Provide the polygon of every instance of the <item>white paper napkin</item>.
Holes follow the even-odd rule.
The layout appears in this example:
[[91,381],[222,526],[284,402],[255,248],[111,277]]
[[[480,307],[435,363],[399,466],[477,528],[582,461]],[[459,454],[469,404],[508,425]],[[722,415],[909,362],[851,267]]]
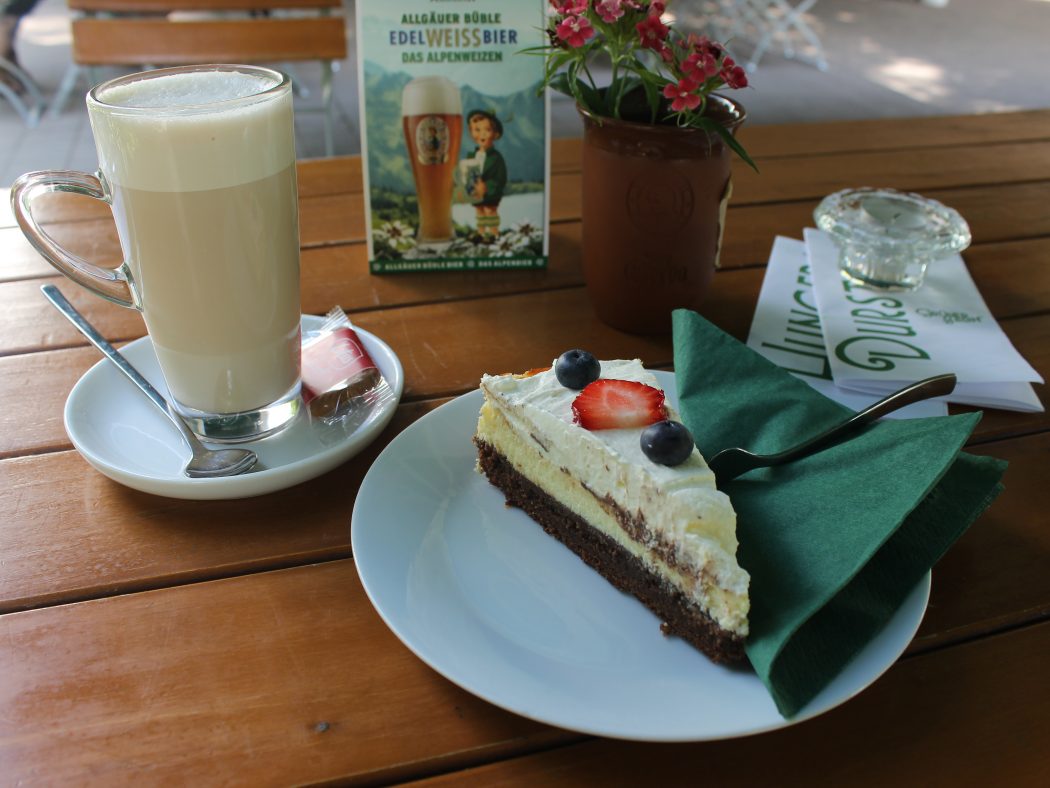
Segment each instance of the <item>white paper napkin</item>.
[[838,264],[838,250],[830,236],[818,230],[805,229],[805,244],[812,274],[832,378],[840,387],[876,394],[885,394],[917,380],[944,373],[956,373],[959,382],[954,393],[946,399],[951,402],[1024,411],[1044,410],[1030,383],[1044,380],[1016,350],[983,301],[959,254],[930,264],[923,286],[913,291],[892,292],[861,286],[842,278]]
[[[831,368],[827,357],[805,244],[801,241],[777,236],[772,250],[747,342],[748,346],[770,361],[808,383],[825,396],[855,410],[860,410],[878,400],[881,396],[844,390],[833,382]],[[891,414],[892,418],[908,418],[947,415],[947,405],[937,399],[913,404]]]

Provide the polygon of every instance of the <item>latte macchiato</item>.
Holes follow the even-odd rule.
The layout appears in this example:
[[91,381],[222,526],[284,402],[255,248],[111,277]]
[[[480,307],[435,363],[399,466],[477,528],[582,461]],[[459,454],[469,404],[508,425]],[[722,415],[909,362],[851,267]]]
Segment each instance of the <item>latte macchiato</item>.
[[[94,92],[97,102],[89,104],[103,174],[108,182],[121,239],[148,329],[171,392],[180,405],[204,413],[233,414],[258,408],[281,399],[297,384],[299,373],[299,253],[291,94],[242,105],[235,101],[277,86],[275,81],[237,72],[191,72],[121,84]],[[155,113],[125,112],[122,108],[155,109]]]
[[[298,411],[300,376],[299,237],[291,85],[286,76],[268,69],[245,66],[200,66],[160,70],[118,78],[91,90],[87,104],[99,159],[98,179],[82,173],[48,171],[28,174],[16,183],[18,221],[53,265],[79,283],[120,304],[140,308],[176,408],[199,434],[219,440],[241,440],[266,434],[286,424]],[[40,230],[29,207],[34,194],[57,187],[111,202],[125,261],[112,273],[71,257]]]

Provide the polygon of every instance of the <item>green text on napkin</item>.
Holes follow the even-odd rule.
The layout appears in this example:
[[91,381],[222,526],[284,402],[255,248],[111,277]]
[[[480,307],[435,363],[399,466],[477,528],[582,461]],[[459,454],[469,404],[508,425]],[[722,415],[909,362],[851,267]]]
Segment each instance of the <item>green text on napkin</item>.
[[[881,630],[919,580],[1002,490],[1003,461],[959,452],[981,416],[975,413],[958,416],[878,422],[848,441],[787,466],[754,471],[724,486],[738,515],[739,562],[751,575],[751,608],[747,655],[785,717],[794,716]],[[732,445],[763,453],[784,450],[841,421],[851,412],[814,391],[694,313],[680,309],[674,313],[674,358],[681,414],[705,458]]]

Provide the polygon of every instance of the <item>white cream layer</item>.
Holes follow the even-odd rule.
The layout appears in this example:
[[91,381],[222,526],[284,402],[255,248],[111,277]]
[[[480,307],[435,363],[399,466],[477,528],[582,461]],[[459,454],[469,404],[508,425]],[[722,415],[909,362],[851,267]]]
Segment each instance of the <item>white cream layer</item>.
[[[654,463],[645,456],[640,447],[640,429],[586,430],[573,423],[571,404],[579,392],[561,386],[552,370],[527,377],[485,375],[480,383],[488,401],[523,441],[536,448],[540,456],[577,479],[599,499],[607,496],[620,508],[643,521],[658,541],[675,546],[675,558],[680,572],[689,578],[687,591],[723,628],[746,636],[749,576],[736,562],[735,514],[727,496],[715,488],[714,476],[696,449],[686,462],[672,468]],[[603,378],[637,381],[659,388],[654,376],[646,372],[639,361],[601,361]],[[620,528],[609,535],[636,553],[637,544]],[[666,577],[675,574],[665,566],[658,571]],[[484,416],[479,427],[480,438],[486,424]],[[568,506],[582,515],[581,506]],[[531,478],[527,467],[517,468]]]

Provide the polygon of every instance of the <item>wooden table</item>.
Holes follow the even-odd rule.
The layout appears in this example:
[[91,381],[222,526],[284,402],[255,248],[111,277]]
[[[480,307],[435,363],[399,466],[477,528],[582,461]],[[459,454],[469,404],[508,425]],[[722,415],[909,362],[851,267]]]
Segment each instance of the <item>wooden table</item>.
[[[421,415],[474,387],[482,371],[537,367],[571,346],[588,347],[600,357],[641,357],[650,367],[670,366],[670,340],[626,336],[596,321],[580,283],[579,142],[560,139],[554,144],[550,270],[373,277],[367,273],[358,158],[302,162],[303,312],[320,314],[338,302],[364,327],[390,342],[406,368],[405,396],[391,426],[365,453],[319,479],[282,492],[243,501],[200,503],[152,497],[119,486],[93,471],[72,448],[60,423],[66,393],[99,355],[40,297],[39,284],[52,280],[111,338],[123,342],[145,333],[138,314],[105,303],[55,275],[23,240],[5,207],[0,209],[0,666],[0,784],[281,784],[329,781],[369,784],[416,780],[435,785],[695,782],[770,785],[790,779],[842,785],[1050,784],[1050,691],[1050,421],[1046,414],[986,413],[969,450],[1010,460],[1005,493],[935,567],[931,602],[919,634],[899,663],[859,697],[810,722],[748,739],[687,745],[627,744],[554,729],[502,711],[444,680],[413,656],[384,626],[363,593],[349,548],[350,514],[361,478],[384,444]],[[850,185],[890,186],[920,191],[956,207],[971,223],[975,243],[965,256],[984,297],[1017,347],[1044,375],[1050,375],[1050,110],[1009,115],[750,128],[744,136],[763,173],[738,167],[721,271],[706,316],[739,338],[747,333],[773,236],[800,236],[819,197]],[[52,234],[86,257],[116,263],[120,251],[104,205],[57,196],[47,208]]]

